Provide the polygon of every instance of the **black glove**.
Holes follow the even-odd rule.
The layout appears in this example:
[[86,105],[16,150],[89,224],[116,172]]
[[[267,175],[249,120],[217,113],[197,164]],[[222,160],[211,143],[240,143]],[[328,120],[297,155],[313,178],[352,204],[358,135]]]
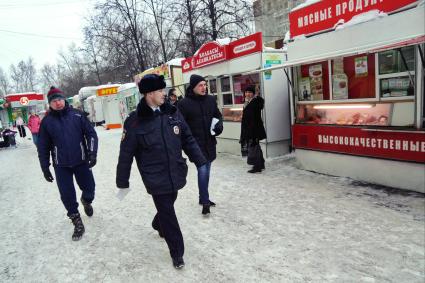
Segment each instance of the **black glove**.
[[54,179],[49,169],[50,168],[47,168],[42,170],[43,172],[44,178],[47,180],[45,181],[52,182],[53,182]]
[[88,162],[88,167],[91,168],[95,166],[97,162],[96,156],[92,155],[89,155]]
[[214,130],[215,134],[215,136],[219,136],[222,133],[223,129],[223,122],[220,120],[221,121],[217,122],[213,130]]

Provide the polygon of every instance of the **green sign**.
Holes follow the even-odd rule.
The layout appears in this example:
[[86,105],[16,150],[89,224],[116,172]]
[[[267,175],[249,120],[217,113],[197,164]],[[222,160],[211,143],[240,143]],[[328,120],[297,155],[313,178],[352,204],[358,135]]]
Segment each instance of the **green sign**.
[[269,65],[281,64],[281,60],[266,60],[266,64]]

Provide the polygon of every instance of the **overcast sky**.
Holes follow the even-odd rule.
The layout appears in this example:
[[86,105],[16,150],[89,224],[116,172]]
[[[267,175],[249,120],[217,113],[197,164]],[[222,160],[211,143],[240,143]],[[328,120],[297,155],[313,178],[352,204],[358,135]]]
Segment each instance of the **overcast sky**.
[[84,25],[84,17],[88,15],[88,11],[92,6],[93,0],[0,0],[0,67],[9,73],[9,68],[11,64],[16,64],[21,60],[27,60],[30,56],[34,59],[37,69],[41,68],[45,63],[55,63],[57,60],[57,55],[60,48],[65,49],[73,42],[80,46],[83,38],[82,29]]

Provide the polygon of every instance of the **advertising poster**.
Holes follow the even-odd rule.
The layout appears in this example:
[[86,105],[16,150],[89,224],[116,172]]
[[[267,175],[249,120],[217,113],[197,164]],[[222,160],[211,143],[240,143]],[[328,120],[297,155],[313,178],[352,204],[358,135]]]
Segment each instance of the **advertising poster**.
[[318,65],[313,65],[309,67],[310,84],[311,94],[312,99],[310,100],[323,100],[323,90],[322,69],[322,65],[320,64],[316,64]]
[[368,67],[367,56],[363,56],[355,58],[354,63],[355,61],[355,76],[358,77],[363,77],[368,75]]
[[333,99],[348,99],[348,79],[346,75],[344,74],[336,74],[332,76],[333,86]]
[[299,89],[298,100],[301,101],[311,100],[311,93],[310,82],[310,78],[302,78],[300,82],[299,83]]
[[336,57],[333,61],[333,74],[343,74],[344,72],[343,62],[343,58],[341,57],[337,58]]

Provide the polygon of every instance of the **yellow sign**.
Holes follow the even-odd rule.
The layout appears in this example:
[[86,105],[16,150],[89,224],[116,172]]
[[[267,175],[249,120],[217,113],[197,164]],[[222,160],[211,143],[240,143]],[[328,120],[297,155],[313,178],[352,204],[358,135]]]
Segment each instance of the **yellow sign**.
[[118,93],[118,87],[108,87],[110,88],[106,88],[98,89],[97,92],[97,96],[106,96],[116,94]]
[[143,76],[147,75],[148,74],[152,74],[163,75],[165,79],[171,78],[170,77],[168,69],[168,65],[164,64],[161,65],[157,67],[146,70],[144,72],[137,74],[135,80],[137,84]]

